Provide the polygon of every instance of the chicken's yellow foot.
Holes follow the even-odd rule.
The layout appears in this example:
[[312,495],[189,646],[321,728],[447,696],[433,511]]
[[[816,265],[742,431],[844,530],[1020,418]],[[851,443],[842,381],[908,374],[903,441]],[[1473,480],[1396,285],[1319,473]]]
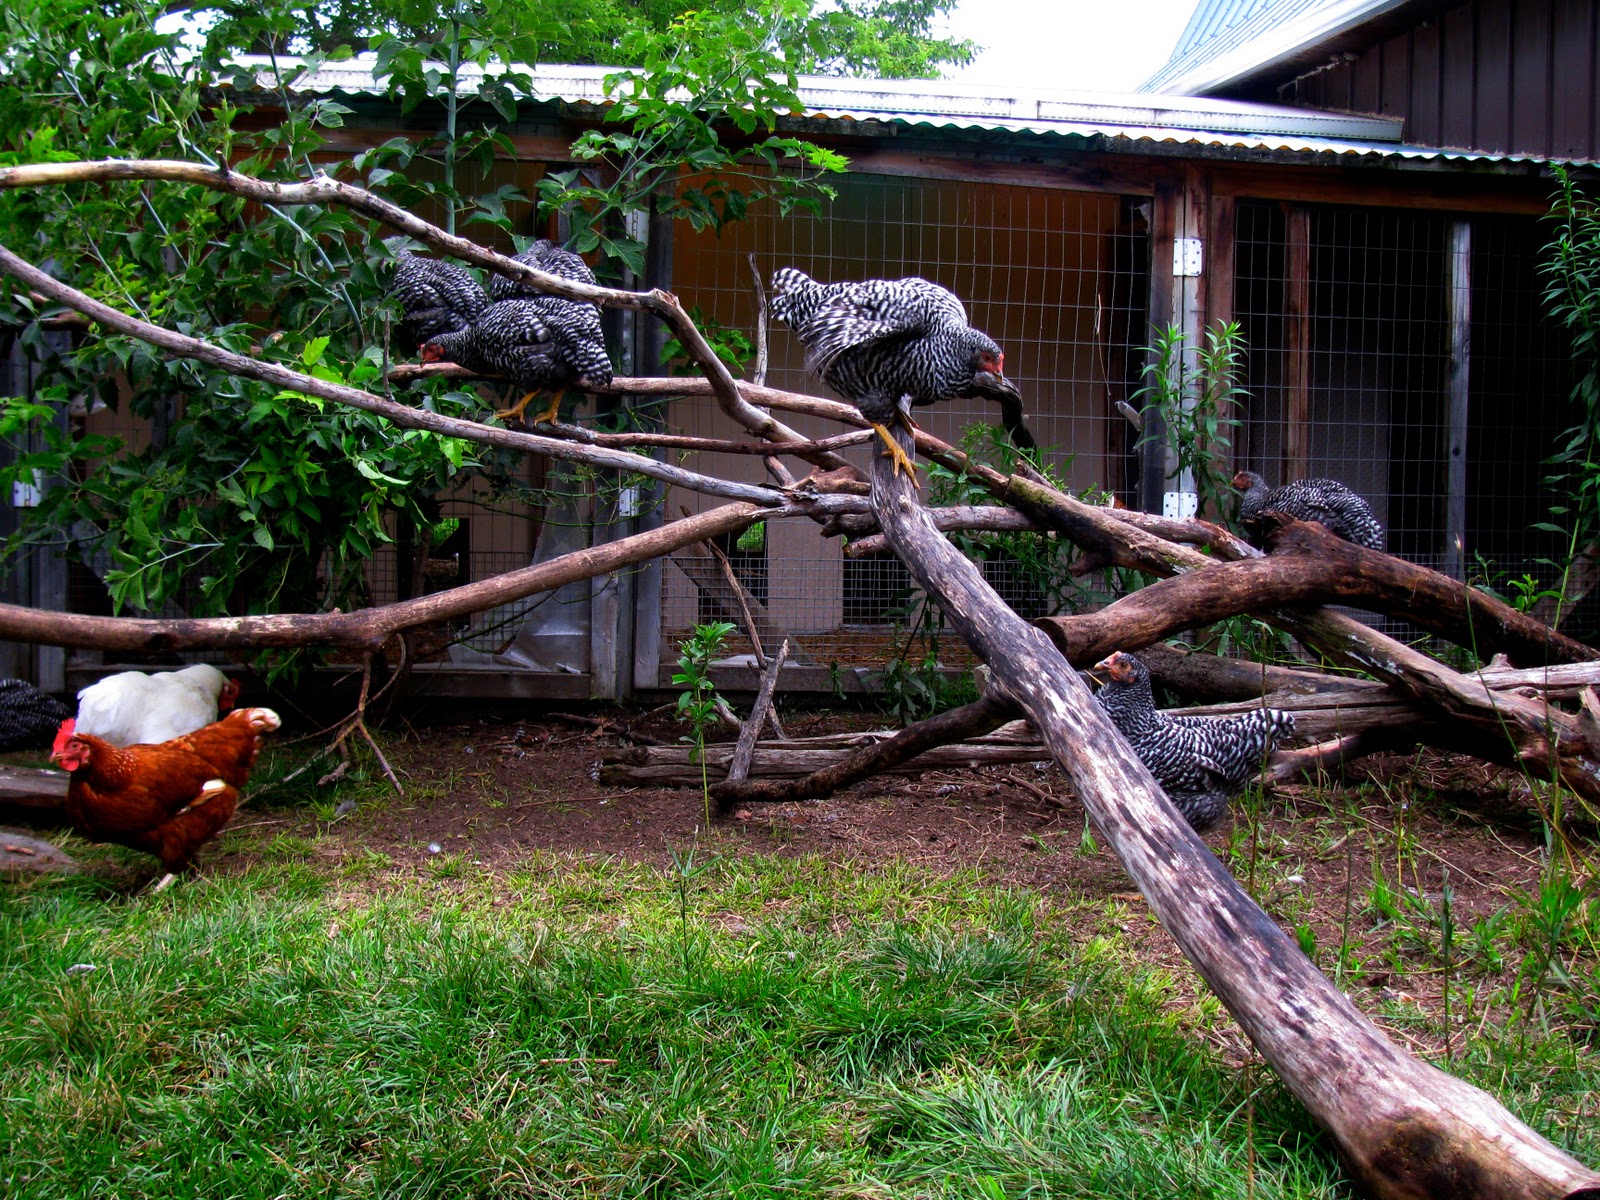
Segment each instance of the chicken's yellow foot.
[[897,408],[896,413],[897,421],[910,433],[914,435],[920,428],[911,416],[909,412],[902,408]]
[[887,456],[894,460],[894,472],[897,477],[902,467],[915,481],[915,472],[916,464],[904,451],[893,438],[887,426],[873,422],[873,427],[878,433],[887,447]]
[[536,395],[538,391],[531,391],[525,395],[514,405],[510,409],[497,410],[494,415],[498,419],[504,421],[516,419],[521,421],[526,408]]
[[533,418],[532,423],[536,425],[542,423],[554,423],[559,419],[560,407],[565,395],[565,391],[557,391],[554,395],[547,408]]

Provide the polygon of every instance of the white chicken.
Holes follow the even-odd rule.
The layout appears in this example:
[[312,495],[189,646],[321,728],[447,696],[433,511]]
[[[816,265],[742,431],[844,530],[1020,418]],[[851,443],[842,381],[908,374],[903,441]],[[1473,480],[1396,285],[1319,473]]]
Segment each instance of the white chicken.
[[132,671],[114,674],[78,691],[77,732],[93,734],[118,747],[166,742],[211,724],[232,707],[240,686],[212,665],[202,663],[175,671],[154,674]]

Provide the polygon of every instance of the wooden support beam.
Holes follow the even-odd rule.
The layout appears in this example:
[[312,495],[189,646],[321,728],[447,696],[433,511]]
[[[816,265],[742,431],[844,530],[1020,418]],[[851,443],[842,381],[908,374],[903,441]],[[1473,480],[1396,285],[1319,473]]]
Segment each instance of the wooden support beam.
[[1472,222],[1459,219],[1449,225],[1447,251],[1447,275],[1450,352],[1448,371],[1447,445],[1446,450],[1447,478],[1445,513],[1445,541],[1442,560],[1442,572],[1458,580],[1465,577],[1467,518],[1467,486],[1472,305],[1471,284]]
[[1288,209],[1284,291],[1284,461],[1283,477],[1285,481],[1306,478],[1310,472],[1310,314],[1311,303],[1310,280],[1311,214],[1307,208],[1293,206]]

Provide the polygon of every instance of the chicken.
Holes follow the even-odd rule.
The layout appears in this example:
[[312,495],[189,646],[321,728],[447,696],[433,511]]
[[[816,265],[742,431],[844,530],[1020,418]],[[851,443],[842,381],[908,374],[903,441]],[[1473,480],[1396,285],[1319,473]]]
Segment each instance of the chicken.
[[79,691],[76,727],[79,733],[93,734],[118,747],[140,744],[158,744],[208,725],[233,706],[240,685],[209,664],[199,664],[176,671],[154,674],[132,671],[111,675]]
[[0,751],[48,747],[62,720],[71,714],[65,704],[40,690],[32,684],[18,679],[0,679]]
[[606,354],[598,310],[592,305],[550,296],[535,298],[513,298],[493,302],[469,329],[437,336],[422,347],[423,362],[452,361],[472,371],[508,377],[524,394],[514,407],[495,413],[502,419],[520,418],[531,398],[543,390],[555,392],[551,404],[533,419],[534,424],[556,420],[565,391],[572,386],[606,386],[612,381],[612,366]]
[[1293,481],[1269,491],[1263,477],[1251,471],[1240,471],[1232,479],[1233,486],[1244,493],[1239,512],[1240,520],[1252,542],[1259,544],[1264,530],[1264,514],[1273,510],[1299,520],[1320,524],[1341,538],[1378,551],[1385,551],[1385,531],[1367,501],[1339,481],[1326,478],[1315,478]]
[[400,301],[404,314],[396,330],[398,345],[410,355],[436,335],[467,329],[488,305],[489,299],[476,278],[463,268],[450,262],[420,257],[402,248],[394,247],[395,263],[389,293]]
[[[559,247],[547,239],[538,239],[526,249],[513,257],[515,261],[570,281],[594,285],[596,278],[586,262],[577,254]],[[489,298],[495,301],[512,298],[538,298],[545,295],[530,284],[495,274],[490,281]]]
[[897,472],[914,466],[888,433],[888,422],[895,420],[914,430],[906,405],[923,406],[959,398],[986,398],[1000,403],[1003,423],[1014,444],[1025,450],[1037,447],[1023,420],[1020,390],[1003,376],[1004,354],[990,337],[969,325],[963,303],[949,290],[921,278],[821,284],[795,268],[781,268],[773,274],[771,315],[793,329],[807,349],[807,367],[841,395],[855,404],[884,440]]
[[119,748],[97,736],[78,732],[71,717],[60,724],[51,758],[71,773],[65,808],[72,829],[89,840],[123,845],[154,854],[169,875],[190,866],[199,847],[216,835],[232,815],[257,754],[261,733],[279,728],[278,714],[266,708],[239,709],[209,726],[161,744]]
[[[517,404],[495,414],[502,419],[521,418],[529,402],[542,390],[554,392],[549,406],[532,420],[534,424],[557,420],[566,389],[578,385],[609,385],[613,368],[606,352],[599,308],[594,304],[548,295],[525,283],[496,275],[490,282],[491,303],[468,328],[438,335],[422,348],[423,362],[450,360],[473,371],[506,376],[524,393]],[[575,282],[595,284],[594,274],[579,256],[542,238],[514,258],[519,262]]]
[[1095,673],[1103,672],[1109,677],[1095,697],[1099,705],[1160,784],[1176,808],[1200,833],[1216,825],[1226,813],[1228,800],[1242,790],[1254,772],[1282,740],[1294,734],[1293,714],[1263,707],[1230,717],[1169,716],[1155,709],[1148,667],[1134,655],[1116,652],[1095,665]]

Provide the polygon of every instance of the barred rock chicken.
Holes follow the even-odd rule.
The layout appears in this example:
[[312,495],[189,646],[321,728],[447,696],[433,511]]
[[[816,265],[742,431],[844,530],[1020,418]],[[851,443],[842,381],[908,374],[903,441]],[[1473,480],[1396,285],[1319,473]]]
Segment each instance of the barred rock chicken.
[[[513,257],[515,261],[570,281],[594,285],[596,278],[587,263],[577,254],[557,246],[549,240],[541,238]],[[546,295],[529,284],[496,274],[490,280],[489,298],[495,301],[512,298],[540,298]]]
[[62,720],[71,714],[67,706],[26,681],[15,679],[0,679],[0,751],[48,747]]
[[75,832],[91,840],[124,845],[156,855],[169,875],[190,865],[198,849],[225,825],[237,806],[239,794],[258,755],[261,733],[279,728],[278,714],[267,708],[246,708],[190,734],[158,744],[118,748],[102,738],[77,731],[71,717],[60,724],[51,759],[72,773],[64,809]]
[[1196,831],[1203,832],[1218,823],[1226,812],[1228,799],[1241,790],[1269,753],[1294,730],[1293,714],[1265,708],[1227,717],[1169,716],[1155,709],[1148,669],[1139,658],[1119,651],[1096,664],[1095,670],[1109,676],[1095,699],[1166,792],[1170,800]]
[[217,720],[219,713],[229,711],[237,697],[239,685],[210,664],[199,664],[178,670],[153,674],[133,671],[114,674],[78,691],[77,731],[97,735],[118,748],[135,744],[158,744],[199,729]]
[[1275,510],[1296,519],[1320,524],[1341,538],[1378,551],[1385,551],[1385,530],[1366,501],[1338,480],[1317,478],[1292,481],[1269,491],[1263,478],[1255,472],[1240,471],[1232,479],[1233,486],[1244,493],[1239,513],[1240,521],[1253,543],[1259,544],[1265,533],[1264,513]]
[[402,248],[396,248],[393,278],[388,292],[400,301],[404,314],[396,331],[400,346],[406,354],[414,353],[435,336],[467,329],[489,304],[489,299],[476,279],[465,269],[450,262],[420,257]]
[[[605,346],[598,306],[541,293],[531,285],[496,275],[490,281],[490,303],[468,329],[446,332],[423,346],[423,362],[450,359],[470,370],[506,376],[526,392],[514,407],[496,413],[502,419],[521,418],[529,402],[542,390],[555,392],[549,406],[532,420],[534,424],[557,420],[566,389],[576,384],[607,385],[613,376]],[[594,275],[582,258],[542,238],[515,257],[516,261],[572,281],[594,285]]]
[[792,327],[807,349],[807,368],[857,406],[878,432],[898,470],[913,471],[912,461],[895,443],[886,426],[893,420],[914,429],[906,404],[923,406],[959,398],[982,397],[1000,403],[1003,423],[1014,444],[1025,450],[1037,445],[1023,422],[1020,390],[1003,375],[1004,353],[990,337],[969,325],[963,303],[949,290],[921,278],[821,284],[794,268],[781,268],[773,274],[771,315]]

